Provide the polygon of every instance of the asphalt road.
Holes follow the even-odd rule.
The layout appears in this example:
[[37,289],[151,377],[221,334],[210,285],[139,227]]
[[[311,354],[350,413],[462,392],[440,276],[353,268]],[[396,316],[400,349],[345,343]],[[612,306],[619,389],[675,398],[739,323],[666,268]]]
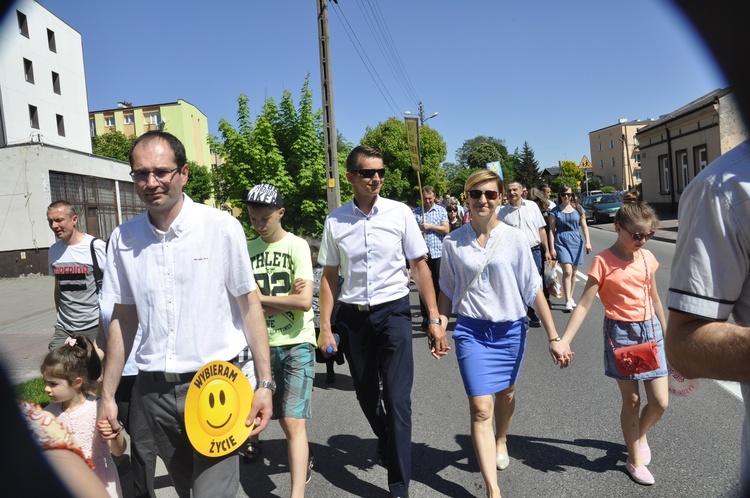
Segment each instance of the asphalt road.
[[[675,497],[739,497],[738,478],[742,401],[715,381],[703,380],[697,393],[685,398],[673,396],[664,418],[648,433],[654,459],[650,467],[657,484],[647,488],[632,482],[624,469],[626,455],[619,424],[620,397],[615,382],[603,375],[602,305],[594,306],[572,345],[576,353],[573,365],[564,371],[554,366],[549,357],[546,336],[540,328],[529,330],[527,352],[517,388],[517,404],[508,444],[512,464],[498,475],[503,497],[628,497],[632,496]],[[424,333],[414,330],[415,380],[413,395],[413,444],[412,497],[484,497],[485,493],[470,440],[468,406],[453,352],[438,362],[429,356]],[[346,365],[337,366],[337,383],[326,385],[324,365],[318,365],[313,396],[313,417],[308,426],[309,438],[317,463],[306,496],[316,498],[359,497],[387,497],[386,471],[374,463],[376,441],[358,407]],[[55,318],[50,308],[52,278],[42,277],[16,281],[0,288],[0,347],[14,379],[36,375]],[[262,462],[241,465],[240,497],[287,497],[290,491],[285,438],[276,421],[263,433],[264,451]],[[656,281],[663,301],[666,297],[674,244],[653,239],[647,246],[661,262]],[[595,253],[614,242],[614,234],[603,224],[590,229]],[[158,497],[176,497],[162,466],[155,480]],[[562,299],[553,300],[553,317],[561,334],[570,315],[563,312]],[[420,313],[415,290],[411,294],[414,313]],[[592,256],[578,270],[585,275]],[[584,282],[578,282],[575,294],[579,298]],[[124,481],[126,497],[133,494]]]
[[[620,396],[615,381],[603,375],[602,305],[594,306],[573,344],[576,355],[572,367],[562,370],[553,365],[547,351],[547,341],[542,329],[529,330],[527,352],[517,389],[517,406],[508,442],[511,465],[498,474],[503,497],[700,497],[739,497],[738,474],[742,414],[742,401],[714,381],[702,380],[699,391],[686,398],[671,396],[671,404],[661,421],[648,433],[654,459],[650,467],[657,484],[648,488],[634,483],[624,469],[626,454],[619,423]],[[428,355],[424,333],[414,332],[415,382],[413,393],[413,471],[411,497],[481,497],[486,496],[470,440],[468,407],[454,353],[437,362]],[[387,497],[386,471],[374,463],[376,441],[358,407],[346,365],[337,367],[337,382],[331,386],[324,383],[324,366],[317,366],[312,419],[308,424],[309,438],[315,457],[315,470],[305,496],[317,498],[354,497]],[[264,441],[263,461],[241,465],[240,497],[287,497],[290,489],[286,461],[286,443],[278,424],[273,422],[261,437]],[[660,294],[665,301],[674,244],[653,240],[648,243],[661,265],[656,275]],[[614,234],[597,228],[590,229],[595,253],[614,242]],[[569,315],[562,312],[562,300],[553,300],[555,323],[561,333]],[[156,478],[159,497],[175,497],[164,474]],[[412,292],[414,313],[419,313],[416,292]],[[579,282],[575,295],[580,296],[584,282]],[[591,258],[579,270],[585,275]]]

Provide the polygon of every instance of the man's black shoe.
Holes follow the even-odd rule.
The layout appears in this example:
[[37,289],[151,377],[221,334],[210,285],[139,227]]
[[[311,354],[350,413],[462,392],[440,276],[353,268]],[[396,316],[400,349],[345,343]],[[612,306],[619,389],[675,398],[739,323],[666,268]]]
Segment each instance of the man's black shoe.
[[387,467],[387,440],[383,438],[378,440],[378,444],[376,452],[376,456],[377,464],[383,467]]
[[391,495],[391,498],[409,498],[409,495],[408,490],[405,494],[401,495]]

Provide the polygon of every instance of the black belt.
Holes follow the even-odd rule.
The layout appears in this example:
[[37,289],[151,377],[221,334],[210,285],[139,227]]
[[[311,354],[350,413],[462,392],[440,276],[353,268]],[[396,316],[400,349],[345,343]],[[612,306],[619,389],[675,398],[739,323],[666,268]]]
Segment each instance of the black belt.
[[363,305],[340,302],[340,306],[356,310],[360,312],[373,312],[379,310],[399,301],[404,298],[399,298],[399,299],[375,305]]
[[543,246],[540,244],[537,245],[532,247],[531,248],[532,251],[538,250],[541,250]]

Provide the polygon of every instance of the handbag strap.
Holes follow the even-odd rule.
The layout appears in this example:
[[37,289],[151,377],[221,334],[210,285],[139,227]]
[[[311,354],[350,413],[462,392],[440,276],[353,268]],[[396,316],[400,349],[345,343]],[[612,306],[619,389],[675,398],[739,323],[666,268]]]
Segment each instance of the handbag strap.
[[[650,279],[651,281],[650,271],[645,256],[640,249],[637,254],[640,254],[644,264],[646,281],[645,285],[646,295],[646,304],[649,308],[651,319],[653,340],[656,341],[655,331],[654,326],[654,318],[653,301],[651,295],[651,288]],[[610,335],[609,330],[606,330],[608,339],[613,351],[616,349],[614,345]]]
[[493,255],[504,233],[506,224],[503,222],[501,222],[500,232],[489,250],[482,264],[476,273],[471,281],[464,289],[460,298],[459,303],[463,301],[467,293],[469,288],[474,284],[483,272]]

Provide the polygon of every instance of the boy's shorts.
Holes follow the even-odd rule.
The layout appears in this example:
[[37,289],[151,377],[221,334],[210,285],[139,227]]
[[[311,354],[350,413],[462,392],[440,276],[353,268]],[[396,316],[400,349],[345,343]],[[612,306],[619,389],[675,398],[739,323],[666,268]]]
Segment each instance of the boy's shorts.
[[314,346],[308,342],[294,345],[270,347],[270,360],[273,378],[277,385],[277,389],[273,397],[273,419],[284,418],[307,419],[311,418],[311,400],[315,363]]

